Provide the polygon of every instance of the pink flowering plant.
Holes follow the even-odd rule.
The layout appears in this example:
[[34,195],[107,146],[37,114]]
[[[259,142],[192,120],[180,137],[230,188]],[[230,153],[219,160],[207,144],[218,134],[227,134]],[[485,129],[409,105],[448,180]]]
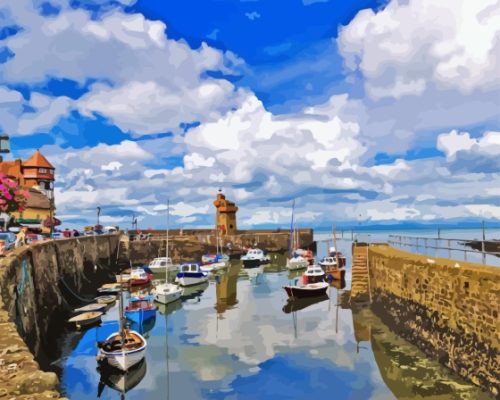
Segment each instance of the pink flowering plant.
[[29,192],[20,188],[17,182],[7,177],[4,173],[0,173],[0,211],[8,213],[17,212],[21,213],[25,210],[28,196],[29,196]]

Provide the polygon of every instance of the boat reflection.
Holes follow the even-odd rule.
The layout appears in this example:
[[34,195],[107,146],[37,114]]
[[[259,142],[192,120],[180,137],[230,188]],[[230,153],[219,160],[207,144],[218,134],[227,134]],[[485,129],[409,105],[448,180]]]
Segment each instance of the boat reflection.
[[128,320],[131,329],[136,331],[143,335],[144,337],[149,338],[149,332],[154,328],[156,321],[156,316],[146,320],[141,323],[133,321]]
[[345,288],[346,286],[346,282],[344,278],[340,279],[342,280],[333,280],[330,282],[330,286],[336,288],[337,290],[341,290]]
[[167,304],[155,303],[157,307],[158,312],[163,315],[167,315],[171,314],[177,310],[181,309],[182,307],[182,303],[181,299],[176,300]]
[[199,299],[202,293],[208,288],[209,284],[207,281],[202,284],[184,287],[182,292],[181,299],[183,301],[195,299]]
[[121,399],[125,399],[125,393],[126,393],[138,385],[145,376],[147,369],[147,365],[145,359],[143,360],[130,369],[126,372],[121,371],[106,365],[100,365],[97,369],[100,373],[100,380],[98,386],[98,390],[97,397],[100,398],[106,386],[119,392]]
[[289,298],[286,305],[282,309],[284,313],[296,312],[304,309],[312,305],[329,299],[329,297],[326,293],[321,296],[309,298],[300,298],[302,299],[297,298],[293,299]]

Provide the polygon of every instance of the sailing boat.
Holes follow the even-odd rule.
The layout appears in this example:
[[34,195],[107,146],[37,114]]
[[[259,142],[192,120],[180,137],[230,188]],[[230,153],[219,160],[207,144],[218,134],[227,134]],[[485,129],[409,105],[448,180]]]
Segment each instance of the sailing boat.
[[220,245],[220,238],[218,233],[219,231],[218,227],[216,227],[216,254],[207,254],[202,256],[201,260],[203,265],[199,268],[204,272],[210,272],[215,269],[227,267],[229,260],[229,256],[225,254],[219,254],[219,247],[222,251],[222,245]]
[[290,257],[287,261],[286,265],[287,269],[292,271],[294,270],[298,270],[306,268],[309,264],[308,260],[300,255],[301,251],[297,251],[298,240],[294,237],[298,234],[294,228],[294,215],[295,199],[292,205],[292,216],[290,234],[289,249],[289,253]]
[[97,361],[106,361],[111,366],[123,371],[127,371],[132,367],[144,359],[147,345],[146,339],[142,335],[135,331],[125,328],[125,322],[123,304],[123,290],[120,290],[119,312],[120,324],[120,330],[112,334],[103,342],[98,343],[99,349],[97,357]]
[[342,281],[345,277],[345,271],[346,257],[340,252],[336,250],[337,246],[336,241],[336,229],[334,225],[333,230],[333,234],[334,246],[329,248],[329,255],[324,257],[318,264],[324,269],[326,273],[331,275],[333,279]]
[[[182,289],[178,286],[168,282],[168,265],[166,262],[165,267],[166,278],[165,282],[160,284],[155,287],[155,291],[154,300],[162,304],[167,304],[177,300],[181,297]],[[169,201],[167,201],[167,218],[166,241],[166,259],[169,260]]]

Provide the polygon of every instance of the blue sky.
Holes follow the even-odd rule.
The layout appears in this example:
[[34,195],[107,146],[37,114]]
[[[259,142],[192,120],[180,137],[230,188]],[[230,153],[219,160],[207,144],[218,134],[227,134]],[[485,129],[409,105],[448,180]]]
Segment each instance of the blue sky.
[[211,226],[213,219],[212,200],[220,186],[240,207],[239,227],[288,225],[292,199],[296,197],[296,219],[304,225],[353,224],[435,223],[500,219],[500,147],[498,38],[499,7],[491,0],[463,4],[460,8],[451,0],[436,5],[431,1],[351,1],[329,0],[251,1],[219,0],[171,2],[148,0],[22,0],[0,6],[0,129],[11,135],[12,157],[28,157],[37,147],[56,165],[56,200],[58,216],[70,227],[93,221],[98,205],[105,222],[128,225],[134,213],[143,226],[162,226],[167,198],[172,205],[172,222],[178,226]]

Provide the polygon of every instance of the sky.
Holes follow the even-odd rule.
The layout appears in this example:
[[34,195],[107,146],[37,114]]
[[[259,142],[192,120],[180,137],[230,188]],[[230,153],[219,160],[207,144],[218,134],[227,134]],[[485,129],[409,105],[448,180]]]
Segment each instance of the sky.
[[56,208],[65,228],[95,223],[97,206],[101,208],[101,223],[129,227],[135,214],[140,227],[165,227],[167,199],[169,203],[171,225],[178,227],[204,227],[213,225],[215,209],[212,203],[219,188],[238,205],[238,228],[285,226],[290,223],[293,198],[297,224],[311,227],[354,224],[445,223],[500,221],[500,6],[496,0],[397,0],[292,0],[280,1],[246,0],[163,1],[151,0],[0,0],[0,130],[11,136],[12,158],[27,158],[38,148],[56,168]]

